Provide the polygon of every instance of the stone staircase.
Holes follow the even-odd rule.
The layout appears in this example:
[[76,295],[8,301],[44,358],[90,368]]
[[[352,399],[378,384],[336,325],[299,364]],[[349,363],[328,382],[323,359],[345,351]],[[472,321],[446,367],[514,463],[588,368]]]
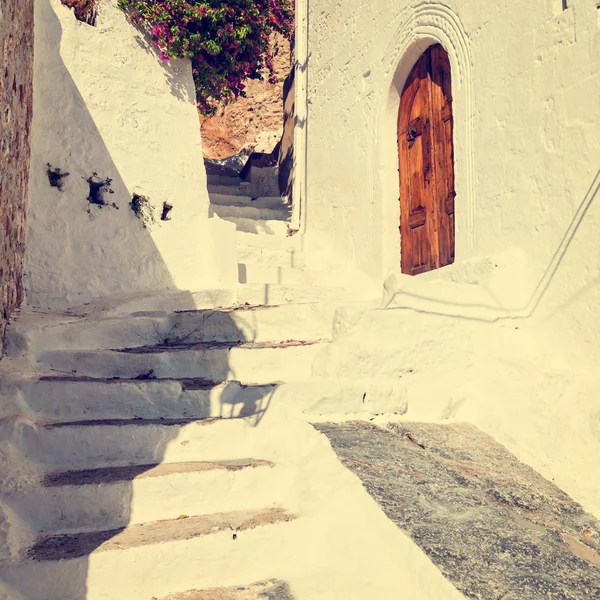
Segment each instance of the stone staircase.
[[[8,356],[0,364],[0,600],[14,600],[296,600],[429,598],[460,600],[466,587],[436,560],[452,545],[426,547],[418,534],[411,541],[392,521],[406,529],[404,496],[416,495],[409,507],[418,507],[428,466],[437,456],[438,437],[423,443],[414,424],[399,437],[378,426],[406,410],[400,377],[364,377],[360,366],[371,360],[350,335],[351,352],[331,342],[343,313],[349,321],[373,304],[353,289],[337,287],[259,282],[241,285],[229,306],[189,307],[214,304],[224,298],[215,290],[168,293],[100,301],[61,312],[23,310],[8,332]],[[271,266],[284,255],[295,259],[294,251],[270,245],[279,237],[238,232],[239,236],[253,236],[240,249],[240,264]],[[384,465],[375,454],[397,448],[418,454],[418,472],[393,456]],[[598,564],[585,535],[576,547],[575,559]],[[332,425],[362,411],[368,413],[362,425]],[[376,437],[357,449],[352,437],[357,430]],[[331,353],[346,352],[349,362],[336,355],[337,374],[327,370]],[[389,361],[407,369],[411,360],[395,351]],[[408,477],[411,488],[395,498],[401,476]],[[516,520],[525,533],[536,526]],[[487,453],[491,444],[483,439],[480,451]],[[496,588],[510,589],[505,576]],[[488,573],[480,569],[477,582],[486,580]],[[599,587],[590,572],[592,594]],[[438,475],[430,483],[437,494]],[[431,456],[419,456],[431,446]]]
[[242,179],[235,170],[222,168],[218,170],[207,165],[208,189],[211,206],[211,216],[216,215],[225,220],[235,223],[238,231],[257,234],[265,234],[283,237],[289,235],[288,226],[291,215],[291,206],[279,193],[276,175],[270,172],[266,175],[261,176],[250,173],[247,180]]
[[[254,282],[241,284],[233,306],[165,311],[164,305],[187,306],[182,294],[170,292],[163,297],[98,302],[59,313],[23,310],[8,336],[9,357],[3,361],[2,389],[5,430],[2,468],[14,474],[15,486],[5,481],[0,491],[7,552],[0,557],[0,598],[14,600],[196,598],[294,598],[287,582],[309,588],[322,566],[303,562],[306,534],[326,545],[327,531],[318,514],[328,505],[321,494],[332,495],[330,486],[313,487],[311,469],[340,471],[333,455],[323,463],[306,458],[321,443],[319,434],[298,415],[303,391],[319,353],[331,340],[333,316],[340,304],[356,302],[357,295],[342,288],[269,283],[268,272],[279,262],[294,271],[294,248],[272,243],[289,239],[241,232],[240,263],[258,270]],[[352,597],[345,579],[329,583],[328,597]],[[200,305],[218,296],[189,296]],[[287,539],[304,540],[294,549],[286,545]],[[271,587],[288,595],[264,596]],[[307,395],[315,402],[315,388],[308,387]],[[247,594],[226,596],[234,588]]]
[[[167,576],[168,566],[186,562],[190,549],[210,562],[230,558],[223,546],[267,539],[267,546],[286,535],[288,524],[298,516],[288,501],[297,473],[282,460],[278,433],[255,427],[266,414],[277,381],[308,379],[312,362],[320,346],[330,337],[331,313],[317,311],[314,305],[298,305],[292,319],[289,306],[197,311],[150,316],[131,315],[113,319],[28,314],[15,328],[27,339],[27,367],[21,357],[21,372],[12,369],[10,388],[22,410],[10,437],[10,445],[23,458],[17,468],[32,474],[26,491],[5,494],[4,511],[13,529],[12,556],[1,573],[5,588],[3,597],[45,600],[72,598],[151,598],[201,587],[203,576],[194,579],[195,567],[183,578]],[[91,583],[94,563],[106,577],[116,572],[114,583]],[[303,341],[285,341],[278,326],[287,321],[289,334]],[[228,583],[251,584],[269,574],[258,569],[255,578]],[[165,582],[157,582],[151,573],[162,571]],[[118,565],[128,563],[127,572]]]

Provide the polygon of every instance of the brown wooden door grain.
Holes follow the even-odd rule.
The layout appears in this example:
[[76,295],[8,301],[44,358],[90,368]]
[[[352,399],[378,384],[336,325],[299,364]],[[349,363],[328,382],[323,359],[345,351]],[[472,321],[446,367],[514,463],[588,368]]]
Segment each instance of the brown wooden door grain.
[[398,137],[400,184],[400,220],[402,273],[414,275],[435,269],[454,262],[454,189],[451,80],[450,65],[447,55],[441,45],[434,45],[427,49],[414,66],[406,82],[401,99],[398,122]]

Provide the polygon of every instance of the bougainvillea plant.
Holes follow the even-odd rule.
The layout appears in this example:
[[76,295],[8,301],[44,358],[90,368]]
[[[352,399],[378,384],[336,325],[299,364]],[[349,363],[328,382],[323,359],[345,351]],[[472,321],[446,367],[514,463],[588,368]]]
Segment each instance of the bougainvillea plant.
[[294,0],[119,0],[118,4],[127,14],[133,24],[149,33],[159,50],[162,60],[185,57],[191,59],[200,111],[206,115],[214,114],[218,105],[245,95],[243,82],[248,79],[263,79],[265,75],[272,84],[277,82],[273,66],[273,47],[270,41],[271,33],[278,32],[290,40],[293,35],[294,11]]

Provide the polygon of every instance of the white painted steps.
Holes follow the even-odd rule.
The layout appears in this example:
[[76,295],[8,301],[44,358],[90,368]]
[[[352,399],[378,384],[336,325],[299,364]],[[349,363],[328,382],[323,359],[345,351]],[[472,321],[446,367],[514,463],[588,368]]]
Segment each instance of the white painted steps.
[[275,250],[294,251],[299,252],[300,241],[296,235],[283,238],[266,235],[261,235],[250,232],[238,231],[236,235],[237,246],[252,246]]
[[282,198],[278,196],[270,197],[259,197],[255,198],[245,195],[211,194],[211,207],[213,211],[221,216],[221,211],[227,208],[244,207],[267,210],[280,210],[289,214],[291,211],[291,206]]
[[198,379],[148,379],[144,380],[100,379],[45,375],[17,382],[15,386],[32,422],[41,425],[66,422],[146,419],[182,419],[229,418],[254,415],[262,404],[267,403],[276,386],[271,384],[261,385],[243,384],[236,381],[215,382]]
[[29,552],[34,561],[58,561],[86,556],[93,552],[99,553],[114,551],[121,552],[128,549],[196,538],[226,531],[243,532],[263,526],[290,521],[296,517],[281,508],[225,512],[209,515],[201,515],[129,525],[121,531],[115,530],[88,532],[42,537]]
[[174,344],[218,341],[241,342],[257,342],[280,341],[278,337],[285,331],[286,339],[327,339],[331,337],[331,323],[337,304],[317,302],[300,304],[287,303],[273,306],[240,306],[231,308],[179,311],[140,311],[133,314],[106,318],[85,315],[51,319],[45,316],[23,311],[22,319],[13,326],[10,339],[21,338],[17,345],[21,351],[36,355],[46,349],[53,349],[124,348],[160,344]]
[[150,346],[120,350],[74,351],[64,350],[50,350],[42,352],[38,358],[39,366],[57,371],[91,377],[133,379],[145,376],[160,378],[201,378],[221,380],[238,380],[256,383],[270,383],[280,381],[302,381],[310,377],[314,360],[327,340],[307,341],[287,341],[279,343],[252,343],[214,342],[175,346]]
[[2,574],[4,584],[18,590],[22,595],[5,596],[7,600],[84,600],[113,600],[120,598],[131,600],[145,600],[188,590],[214,577],[215,570],[220,572],[224,564],[231,569],[230,576],[247,577],[247,570],[260,572],[270,568],[264,561],[277,553],[281,540],[287,538],[296,519],[294,514],[280,508],[266,508],[261,510],[249,510],[207,515],[191,515],[186,519],[169,520],[133,525],[121,531],[108,531],[101,535],[96,533],[42,540],[35,550],[35,556],[14,568],[5,570]]
[[[250,263],[258,265],[263,265],[271,267],[295,267],[301,265],[301,257],[299,252],[295,248],[283,249],[271,248],[258,245],[246,244],[242,243],[237,245],[237,254],[238,264],[246,264]],[[237,232],[238,238],[241,232]]]
[[177,518],[183,515],[196,515],[247,510],[259,510],[280,505],[293,483],[290,472],[276,466],[274,462],[257,459],[236,459],[238,460],[199,461],[91,469],[48,473],[42,485],[11,505],[14,513],[42,535],[105,531],[142,523]]
[[328,274],[321,272],[314,272],[302,267],[294,267],[277,266],[258,264],[251,262],[245,263],[238,263],[239,284],[244,284],[248,283],[253,284],[286,285],[290,286],[301,285],[307,286],[322,285],[327,286]]
[[[105,419],[58,423],[41,426],[20,424],[13,442],[26,459],[37,462],[44,471],[64,471],[165,463],[232,460],[247,456],[252,456],[267,460],[274,458],[274,449],[269,450],[258,436],[255,419],[173,419]],[[263,413],[269,409],[269,397],[263,406]],[[262,416],[258,410],[257,417]]]
[[273,194],[279,194],[276,178],[270,177],[264,179],[259,177],[255,182],[242,181],[229,181],[213,178],[209,184],[208,189],[210,201],[210,213],[235,224],[238,231],[257,234],[285,237],[289,235],[289,222],[291,218],[291,206],[282,198]]
[[267,219],[263,219],[244,217],[227,217],[226,220],[235,224],[238,231],[264,235],[270,235],[282,237],[287,237],[289,234],[289,223],[287,218]]
[[285,207],[264,208],[254,205],[213,205],[210,212],[217,215],[221,218],[226,220],[239,219],[246,219],[272,221],[288,221],[290,217],[291,211]]
[[[287,533],[292,517],[304,518],[296,488],[306,485],[291,457],[317,435],[295,437],[297,424],[275,424],[273,415],[286,401],[304,403],[302,384],[311,377],[313,364],[332,336],[332,319],[339,303],[355,302],[361,295],[340,286],[314,286],[315,277],[296,263],[298,243],[292,238],[237,232],[249,282],[238,287],[234,307],[194,311],[195,292],[171,294],[178,311],[171,311],[168,297],[127,299],[120,305],[100,302],[36,323],[34,314],[15,335],[17,348],[42,370],[13,386],[24,414],[8,444],[45,474],[44,484],[8,504],[13,514],[40,535],[27,560],[1,577],[29,600],[77,598],[84,588],[86,600],[113,600],[115,587],[106,586],[106,572],[116,579],[120,597],[140,600],[193,589],[206,584],[202,574],[229,563],[232,542],[246,582],[277,574],[253,568],[255,557],[262,554],[269,564]],[[285,394],[278,382],[293,382]],[[232,541],[233,529],[240,528],[240,540]],[[249,522],[262,527],[244,529]]]
[[243,182],[239,176],[231,176],[214,174],[208,173],[207,176],[208,189],[210,194],[211,188],[226,187],[235,187],[239,186]]
[[238,285],[237,301],[239,304],[275,306],[290,303],[298,304],[323,302],[343,304],[366,299],[365,290],[348,290],[340,286],[332,285],[328,286],[287,284],[253,283]]

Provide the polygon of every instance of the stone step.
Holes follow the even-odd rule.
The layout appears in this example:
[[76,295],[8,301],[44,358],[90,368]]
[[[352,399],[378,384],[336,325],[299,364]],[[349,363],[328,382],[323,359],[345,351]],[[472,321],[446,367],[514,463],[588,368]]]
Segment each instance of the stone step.
[[79,532],[107,531],[141,523],[178,518],[182,515],[193,515],[244,510],[258,510],[282,503],[293,484],[293,473],[277,467],[270,461],[251,459],[205,461],[121,467],[106,467],[94,469],[54,472],[48,474],[42,486],[33,490],[17,501],[7,503],[14,513],[36,531],[45,534],[71,534]]
[[[12,590],[5,600],[64,600],[68,599],[105,600],[124,598],[131,600],[147,600],[192,590],[216,579],[231,585],[238,577],[251,581],[264,580],[265,561],[281,554],[283,540],[297,528],[298,517],[280,508],[266,508],[262,509],[205,515],[191,515],[187,518],[133,525],[121,530],[42,538],[32,549],[30,557],[22,564],[2,570],[2,588]],[[288,591],[285,587],[264,586],[263,590]],[[285,561],[283,557],[276,560],[275,574]],[[279,600],[293,600],[293,596],[270,596]]]
[[212,189],[219,188],[238,187],[242,183],[242,179],[238,176],[231,176],[215,174],[210,174],[210,172],[207,176],[208,190],[210,194]]
[[253,233],[253,234],[268,235],[283,237],[287,237],[289,224],[288,220],[274,219],[269,220],[240,217],[225,217],[224,220],[235,224],[238,232]]
[[289,214],[291,211],[291,206],[285,202],[285,200],[279,196],[271,197],[254,197],[247,195],[219,194],[210,194],[210,202],[213,208],[229,206],[246,207],[265,209],[277,209],[286,210]]
[[293,600],[296,598],[287,582],[274,579],[258,582],[248,585],[241,585],[224,588],[224,587],[199,590],[189,590],[186,592],[174,594],[164,597],[160,600],[270,600]]
[[266,413],[270,406],[270,398],[266,397],[255,418],[211,419],[178,418],[162,419],[96,419],[60,422],[44,425],[20,424],[15,433],[13,444],[27,460],[34,461],[45,471],[67,471],[168,463],[233,460],[243,456],[259,456],[266,460],[272,460],[276,448],[270,448],[260,436],[255,425]]
[[209,197],[215,195],[238,196],[244,196],[253,197],[253,194],[255,186],[250,182],[241,180],[239,177],[237,180],[225,181],[221,182],[209,183],[208,188]]
[[238,263],[238,277],[241,284],[253,283],[258,284],[293,285],[304,285],[309,286],[327,283],[327,278],[323,273],[310,271],[302,268],[291,268],[279,266],[264,265],[249,263]]
[[236,241],[238,246],[249,246],[258,247],[271,250],[279,250],[299,252],[299,239],[297,235],[283,237],[279,237],[268,235],[242,231],[236,231]]
[[29,555],[35,562],[48,561],[56,561],[88,556],[94,553],[116,551],[121,552],[128,549],[151,545],[163,544],[167,542],[181,541],[222,532],[241,532],[264,526],[293,520],[295,516],[280,508],[269,508],[261,510],[249,510],[217,513],[208,515],[189,516],[185,518],[164,520],[147,523],[130,525],[125,528],[94,532],[88,532],[42,537],[30,550]]
[[287,285],[256,283],[239,284],[237,295],[237,303],[241,305],[247,303],[251,305],[280,305],[288,303],[316,303],[320,302],[327,303],[347,303],[362,299],[362,291],[348,290],[338,286],[299,285],[291,284]]
[[49,376],[15,383],[20,399],[32,422],[42,426],[64,423],[91,422],[126,422],[132,420],[146,423],[169,419],[227,419],[243,417],[259,417],[273,401],[311,415],[312,420],[319,415],[371,413],[404,414],[408,407],[406,382],[390,378],[341,379],[337,378],[313,377],[308,381],[275,385],[245,385],[236,381],[212,382],[201,380],[135,380],[97,379],[82,377]]
[[65,422],[141,419],[147,420],[168,419],[185,419],[230,418],[255,415],[271,396],[276,385],[246,385],[236,381],[214,382],[198,379],[177,380],[167,379],[127,380],[61,376],[43,376],[39,378],[25,379],[14,384],[32,422],[42,425]]
[[283,206],[271,208],[263,208],[253,205],[244,205],[240,206],[232,205],[211,205],[210,209],[211,217],[215,214],[221,218],[226,220],[233,219],[243,219],[265,221],[277,221],[288,222],[291,216],[291,212],[287,207]]
[[325,340],[303,341],[290,340],[282,343],[199,343],[191,345],[180,345],[150,346],[120,350],[75,351],[61,350],[50,350],[42,352],[38,359],[39,364],[46,368],[65,373],[71,373],[89,377],[133,379],[150,376],[161,379],[202,378],[222,381],[235,379],[255,383],[269,383],[281,381],[305,381],[311,376],[313,360],[324,346]]
[[[136,347],[157,344],[177,344],[220,341],[225,342],[256,342],[279,341],[282,333],[289,339],[318,339],[330,337],[334,308],[314,303],[310,304],[271,306],[246,306],[228,309],[179,311],[175,312],[159,311],[140,312],[116,318],[98,318],[79,316],[67,318],[50,318],[46,315],[40,317],[17,319],[10,334],[21,337],[20,350],[34,357],[44,350],[118,348]],[[252,275],[268,277],[267,282],[273,281],[279,272],[277,267],[264,267],[249,265],[247,269]],[[286,275],[294,276],[296,270],[286,269]]]
[[241,244],[237,244],[237,258],[239,263],[245,264],[249,263],[268,266],[296,267],[302,265],[302,257],[300,252],[295,249],[284,249],[270,248],[253,245]]

